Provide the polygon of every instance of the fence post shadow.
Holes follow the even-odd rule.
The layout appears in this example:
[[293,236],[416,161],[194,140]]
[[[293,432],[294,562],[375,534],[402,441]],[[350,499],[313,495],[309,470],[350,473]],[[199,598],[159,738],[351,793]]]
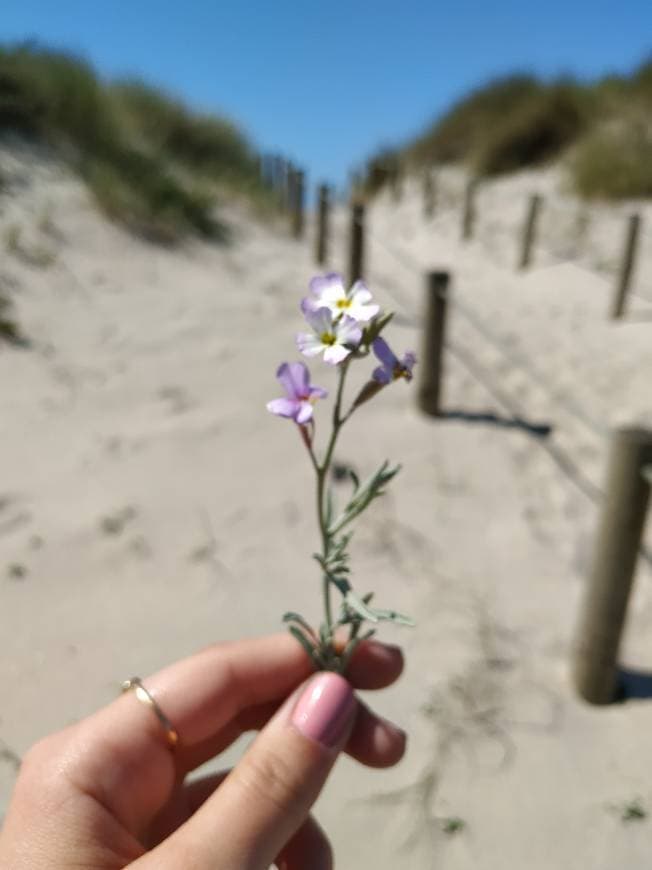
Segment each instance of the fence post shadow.
[[616,678],[616,692],[614,698],[614,702],[623,702],[636,699],[647,699],[652,698],[652,672],[644,671],[622,667],[617,669]]
[[442,403],[444,367],[444,352],[446,345],[446,326],[449,314],[451,275],[446,271],[433,271],[425,275],[425,308],[422,347],[419,370],[420,380],[417,396],[418,405],[423,413],[441,420],[457,420],[463,422],[520,429],[535,437],[546,437],[552,432],[552,426],[547,423],[536,423],[528,421],[517,415],[503,416],[491,411],[476,411],[458,408],[445,408]]

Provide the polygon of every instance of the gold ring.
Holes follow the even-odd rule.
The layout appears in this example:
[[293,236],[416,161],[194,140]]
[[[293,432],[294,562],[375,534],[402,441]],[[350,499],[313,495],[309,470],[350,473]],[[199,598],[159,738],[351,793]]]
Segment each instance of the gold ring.
[[166,733],[166,738],[169,746],[172,748],[176,747],[179,741],[179,737],[178,733],[153,696],[145,687],[139,677],[132,677],[121,684],[122,693],[134,690],[136,698],[142,703],[152,709]]

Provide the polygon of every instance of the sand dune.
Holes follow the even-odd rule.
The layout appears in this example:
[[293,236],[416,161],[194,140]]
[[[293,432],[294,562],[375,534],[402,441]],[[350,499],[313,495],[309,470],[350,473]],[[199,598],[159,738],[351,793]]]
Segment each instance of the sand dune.
[[[445,388],[445,407],[460,414],[436,423],[415,411],[415,389],[399,382],[352,420],[337,457],[365,474],[387,456],[405,465],[387,497],[369,511],[353,545],[357,585],[420,619],[417,630],[387,629],[385,637],[405,644],[409,666],[399,686],[377,697],[378,710],[394,717],[412,734],[409,755],[398,769],[380,774],[343,759],[317,809],[331,835],[342,867],[409,868],[645,868],[650,864],[650,821],[624,821],[627,806],[636,800],[652,811],[652,706],[647,700],[594,710],[575,699],[568,677],[569,651],[596,518],[596,502],[581,488],[602,486],[607,431],[623,421],[651,424],[652,286],[652,210],[646,205],[647,233],[628,318],[614,325],[605,318],[626,209],[585,211],[559,189],[555,173],[528,173],[488,185],[480,193],[477,238],[463,246],[459,240],[460,175],[450,172],[440,178],[437,215],[424,222],[417,183],[410,183],[400,204],[383,194],[370,210],[369,283],[385,306],[398,308],[393,344],[418,349],[423,270],[443,266],[453,270],[459,310],[453,308]],[[0,347],[2,390],[0,432],[0,810],[7,800],[16,762],[34,740],[111,700],[125,675],[144,674],[211,641],[277,629],[281,612],[291,606],[319,620],[318,576],[309,556],[315,535],[311,471],[289,426],[265,413],[265,402],[277,394],[274,372],[278,361],[295,358],[292,336],[301,325],[297,305],[314,270],[311,244],[290,241],[283,225],[262,227],[242,210],[231,210],[236,243],[226,250],[194,242],[179,252],[157,248],[130,237],[98,215],[81,183],[42,155],[14,149],[0,155],[12,186],[0,198],[0,236],[20,225],[20,245],[2,254],[0,288],[10,286],[19,321],[34,345],[30,350]],[[624,663],[647,671],[652,665],[652,571],[641,563],[624,650]],[[516,274],[514,230],[522,218],[527,193],[542,190],[549,210],[531,271]],[[512,425],[511,407],[528,423],[552,426],[547,442],[571,459],[579,484],[525,427]],[[331,267],[344,266],[347,216],[342,210],[335,217]],[[332,373],[321,369],[318,382],[328,386]],[[494,383],[508,399],[509,408],[490,388]]]

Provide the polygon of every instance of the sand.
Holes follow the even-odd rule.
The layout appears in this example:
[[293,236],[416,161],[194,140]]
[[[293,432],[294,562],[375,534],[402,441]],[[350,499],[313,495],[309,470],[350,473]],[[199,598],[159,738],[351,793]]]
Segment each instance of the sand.
[[[404,465],[386,497],[371,508],[354,540],[353,562],[359,591],[376,590],[379,602],[418,616],[417,629],[385,628],[383,636],[406,647],[407,671],[397,686],[374,697],[375,706],[411,732],[408,756],[394,771],[369,771],[343,758],[316,810],[331,835],[341,867],[370,868],[648,868],[652,849],[650,820],[624,820],[633,801],[652,812],[652,707],[647,699],[596,710],[576,700],[568,673],[573,634],[591,550],[610,427],[626,422],[652,425],[652,208],[643,204],[585,209],[563,191],[554,170],[516,175],[480,189],[476,239],[459,241],[461,173],[440,174],[436,216],[423,220],[418,182],[409,182],[399,203],[384,193],[369,210],[368,282],[384,306],[398,309],[391,340],[398,349],[419,347],[423,271],[443,266],[455,274],[444,402],[458,417],[435,422],[416,411],[416,386],[397,383],[352,419],[336,456],[365,475],[386,457]],[[173,252],[140,242],[99,216],[82,184],[41,151],[6,146],[0,163],[12,186],[0,196],[0,287],[9,290],[31,349],[1,347],[0,489],[0,815],[8,800],[17,760],[35,740],[112,700],[123,677],[147,673],[212,641],[274,631],[285,608],[319,619],[318,573],[309,556],[316,538],[311,470],[290,425],[265,413],[265,401],[279,394],[273,371],[281,360],[296,358],[292,336],[300,326],[297,303],[313,273],[312,240],[292,241],[283,222],[262,226],[241,206],[228,210],[236,242],[226,249],[195,242]],[[606,319],[627,213],[632,206],[643,210],[647,227],[627,318],[615,324]],[[652,662],[652,570],[641,562],[622,657],[624,664],[647,671]],[[529,192],[543,192],[542,233],[531,270],[517,274],[515,237]],[[344,267],[347,215],[341,208],[336,215],[330,267]],[[553,429],[547,440],[511,423],[514,414]],[[314,366],[315,381],[330,386],[333,372]],[[570,477],[554,457],[570,460]]]

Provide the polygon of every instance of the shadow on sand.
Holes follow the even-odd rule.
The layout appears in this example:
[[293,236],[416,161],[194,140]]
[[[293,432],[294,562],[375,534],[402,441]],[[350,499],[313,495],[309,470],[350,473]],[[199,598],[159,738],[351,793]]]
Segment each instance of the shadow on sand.
[[652,311],[638,311],[636,312],[631,312],[626,315],[626,320],[633,322],[652,322]]
[[616,699],[617,702],[623,702],[634,699],[647,699],[652,698],[652,673],[623,668],[620,668],[618,672],[618,687]]
[[441,420],[452,420],[476,424],[490,425],[503,428],[519,429],[535,437],[544,438],[549,436],[553,430],[552,425],[545,423],[537,423],[529,421],[517,416],[502,416],[492,412],[475,412],[456,409],[442,411],[437,418]]

